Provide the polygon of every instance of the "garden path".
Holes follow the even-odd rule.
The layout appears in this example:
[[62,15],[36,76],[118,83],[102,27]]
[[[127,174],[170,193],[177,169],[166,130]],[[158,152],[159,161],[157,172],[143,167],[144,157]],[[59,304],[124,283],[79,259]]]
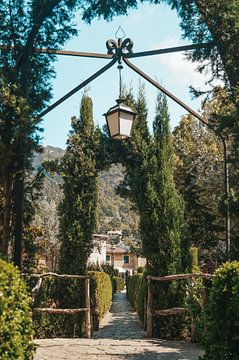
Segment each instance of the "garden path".
[[94,339],[50,339],[34,340],[38,347],[34,360],[128,360],[197,360],[199,356],[203,354],[202,350],[196,345],[186,342],[166,341],[155,339],[147,339],[135,312],[131,308],[128,303],[125,292],[115,294],[110,312],[106,315],[101,323],[100,330],[94,334]]

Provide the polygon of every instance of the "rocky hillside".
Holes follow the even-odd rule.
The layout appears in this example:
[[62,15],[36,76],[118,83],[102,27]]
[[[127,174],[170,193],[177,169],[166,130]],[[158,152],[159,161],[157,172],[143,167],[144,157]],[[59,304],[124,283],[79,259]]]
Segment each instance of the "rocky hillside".
[[[99,218],[97,231],[100,233],[105,233],[109,230],[122,230],[129,235],[131,234],[136,235],[138,231],[138,216],[132,209],[132,204],[127,199],[123,199],[115,193],[115,189],[123,178],[124,174],[124,170],[121,164],[113,164],[110,169],[99,174]],[[44,186],[43,196],[45,200],[50,201],[54,200],[56,203],[60,198],[59,194],[60,192],[60,178],[57,176],[53,177],[48,174],[47,175]],[[33,164],[35,168],[39,167],[43,161],[56,159],[64,155],[64,150],[50,146],[46,146],[42,154],[36,154]]]

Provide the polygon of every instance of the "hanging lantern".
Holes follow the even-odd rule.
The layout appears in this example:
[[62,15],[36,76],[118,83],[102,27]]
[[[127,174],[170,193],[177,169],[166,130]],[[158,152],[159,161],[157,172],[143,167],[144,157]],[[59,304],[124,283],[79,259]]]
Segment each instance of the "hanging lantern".
[[133,122],[135,118],[136,114],[128,105],[124,104],[123,99],[120,99],[116,100],[117,105],[114,106],[109,109],[107,113],[104,114],[106,118],[107,125],[109,130],[110,136],[114,139],[122,140],[131,137],[131,134]]

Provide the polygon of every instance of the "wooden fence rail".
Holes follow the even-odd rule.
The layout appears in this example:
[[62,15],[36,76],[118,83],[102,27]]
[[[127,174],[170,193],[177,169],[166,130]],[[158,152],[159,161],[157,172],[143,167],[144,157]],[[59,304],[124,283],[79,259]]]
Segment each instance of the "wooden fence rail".
[[192,295],[192,279],[197,278],[202,278],[211,279],[215,276],[211,274],[199,273],[193,273],[191,274],[182,274],[170,275],[161,277],[153,276],[147,276],[148,286],[147,296],[146,319],[146,325],[147,337],[152,337],[153,321],[153,315],[164,316],[164,317],[174,315],[178,315],[189,311],[188,308],[182,307],[176,307],[168,309],[153,309],[153,295],[151,287],[153,281],[164,282],[164,281],[185,280],[191,280],[190,285],[190,291]]
[[85,279],[85,307],[81,308],[70,309],[54,308],[33,308],[34,313],[35,312],[49,313],[56,314],[68,314],[68,315],[80,313],[85,311],[85,334],[86,338],[91,338],[91,325],[90,302],[90,276],[78,275],[60,274],[54,273],[48,272],[50,273],[34,274],[23,274],[24,276],[32,278],[38,278],[38,281],[36,285],[32,290],[33,300],[41,289],[43,279],[47,277],[53,277],[61,279]]

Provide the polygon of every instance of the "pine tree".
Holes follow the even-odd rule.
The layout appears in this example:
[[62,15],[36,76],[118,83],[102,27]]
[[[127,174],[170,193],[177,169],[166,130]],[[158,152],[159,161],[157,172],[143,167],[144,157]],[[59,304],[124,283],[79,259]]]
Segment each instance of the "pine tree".
[[97,204],[97,185],[96,154],[99,141],[99,132],[94,130],[92,107],[92,101],[88,96],[84,95],[81,102],[80,114],[80,118],[72,117],[72,130],[68,139],[66,152],[63,158],[62,163],[63,191],[64,193],[63,200],[60,206],[60,234],[61,244],[59,268],[62,273],[75,274],[84,274],[86,270],[87,260],[92,247],[92,234],[96,226]]

